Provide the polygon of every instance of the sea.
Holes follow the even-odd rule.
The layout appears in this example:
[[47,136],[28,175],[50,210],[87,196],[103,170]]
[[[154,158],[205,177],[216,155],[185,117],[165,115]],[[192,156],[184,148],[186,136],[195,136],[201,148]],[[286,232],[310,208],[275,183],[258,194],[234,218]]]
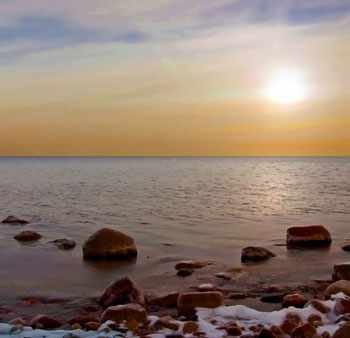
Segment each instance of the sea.
[[[243,275],[238,274],[234,286],[239,290],[249,283],[256,286],[289,285],[320,279],[331,279],[333,264],[350,260],[350,252],[341,251],[342,244],[350,242],[350,157],[0,157],[0,219],[15,215],[31,222],[27,226],[0,224],[0,319],[8,314],[1,312],[1,303],[10,313],[14,311],[26,313],[45,310],[50,313],[47,302],[37,309],[21,309],[31,305],[24,300],[33,295],[78,300],[95,297],[114,279],[127,276],[133,279],[147,292],[159,294],[175,290],[186,290],[204,282],[231,283],[214,277],[215,273],[233,269],[243,269]],[[134,238],[138,251],[138,257],[132,261],[110,262],[87,261],[82,258],[82,243],[103,226],[124,232]],[[285,245],[286,231],[289,227],[322,224],[330,231],[333,241],[331,247],[323,250],[288,250]],[[240,262],[241,249],[247,246],[263,246],[275,253],[276,257],[260,264],[245,265]],[[185,278],[177,276],[174,266],[179,260],[197,260],[211,262],[211,268]],[[38,241],[26,244],[17,241],[12,237],[24,229],[38,231],[43,237]],[[73,238],[77,244],[73,250],[60,250],[50,242],[59,238]]]

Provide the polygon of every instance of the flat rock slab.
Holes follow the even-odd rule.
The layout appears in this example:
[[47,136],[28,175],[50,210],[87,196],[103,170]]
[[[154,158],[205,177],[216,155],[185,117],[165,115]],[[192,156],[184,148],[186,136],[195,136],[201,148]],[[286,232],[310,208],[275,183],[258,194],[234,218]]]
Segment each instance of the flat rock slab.
[[292,227],[287,230],[287,236],[286,241],[287,243],[287,247],[318,247],[329,246],[332,241],[331,236],[328,230],[324,226],[320,225],[314,225],[312,226],[296,227]]

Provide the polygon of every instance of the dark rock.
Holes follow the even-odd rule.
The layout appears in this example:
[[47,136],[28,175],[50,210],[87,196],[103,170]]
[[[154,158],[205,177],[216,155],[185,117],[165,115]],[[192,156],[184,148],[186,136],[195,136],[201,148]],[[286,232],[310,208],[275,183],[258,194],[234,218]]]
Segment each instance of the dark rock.
[[191,334],[197,331],[199,327],[198,323],[197,323],[193,321],[188,321],[184,324],[183,329],[184,334]]
[[338,298],[334,306],[333,310],[335,314],[340,315],[348,313],[350,313],[350,300],[341,298],[339,300]]
[[321,225],[314,225],[312,226],[296,227],[292,227],[287,230],[287,239],[286,239],[288,247],[311,247],[328,246],[332,242],[330,233],[326,228]]
[[333,280],[350,280],[350,263],[342,263],[338,264],[335,264],[333,268],[333,275],[332,273]]
[[333,334],[332,338],[349,338],[350,336],[350,324],[347,323],[343,325]]
[[243,249],[242,248],[241,261],[243,262],[247,262],[251,261],[256,262],[265,260],[271,257],[275,257],[276,255],[267,249],[262,247],[247,247]]
[[83,325],[88,322],[90,322],[97,321],[96,317],[93,316],[88,314],[80,314],[82,315],[77,315],[70,319],[69,322],[71,324],[77,323],[81,325]]
[[284,294],[280,294],[264,296],[259,299],[263,302],[270,303],[282,303],[283,299],[286,295],[285,292]]
[[40,239],[42,236],[34,231],[26,230],[27,231],[23,231],[14,236],[14,240],[15,239],[19,241],[32,241]]
[[97,331],[100,328],[101,324],[97,321],[92,321],[85,323],[85,326],[87,330]]
[[263,328],[258,335],[257,338],[277,338],[275,334],[269,329]]
[[60,249],[64,250],[68,250],[74,248],[76,246],[76,242],[74,240],[67,238],[63,238],[61,239],[57,239],[48,243],[52,243],[54,244]]
[[186,268],[179,270],[178,269],[177,275],[183,277],[189,276],[193,274],[193,271],[189,269],[184,269]]
[[179,294],[178,292],[173,292],[161,297],[159,297],[154,299],[154,303],[157,305],[161,307],[176,307],[177,305]]
[[350,244],[346,244],[342,246],[342,250],[345,251],[350,251]]
[[53,318],[43,315],[38,315],[31,320],[30,325],[31,326],[35,328],[40,328],[41,326],[48,329],[61,327],[62,325],[63,324],[59,321]]
[[122,305],[112,306],[108,307],[103,313],[101,317],[101,322],[103,323],[109,320],[119,323],[123,322],[124,320],[129,321],[134,320],[139,323],[146,321],[147,317],[147,312],[143,307],[138,304],[128,304]]
[[138,287],[136,283],[127,277],[123,277],[114,281],[107,286],[102,295],[98,298],[98,303],[105,307],[113,305],[117,305],[131,303],[135,303],[144,306],[145,304],[144,294],[142,290]]
[[313,335],[317,334],[317,329],[308,323],[305,323],[293,329],[291,333],[291,338],[312,338]]
[[103,228],[98,231],[88,238],[83,245],[83,252],[84,258],[93,259],[122,259],[134,257],[137,255],[137,250],[133,239],[129,236],[118,231],[111,229],[107,228]]
[[22,224],[22,225],[30,223],[28,221],[18,218],[15,216],[9,215],[11,216],[9,216],[1,222],[3,223],[10,224]]

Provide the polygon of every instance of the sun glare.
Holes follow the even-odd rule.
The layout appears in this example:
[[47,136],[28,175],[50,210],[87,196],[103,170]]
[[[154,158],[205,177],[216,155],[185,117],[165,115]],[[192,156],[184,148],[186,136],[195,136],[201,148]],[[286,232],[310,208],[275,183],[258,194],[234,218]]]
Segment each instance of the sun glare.
[[302,101],[305,97],[307,93],[307,89],[303,75],[300,71],[296,70],[282,70],[277,73],[272,81],[271,85],[267,88],[266,92],[266,96],[271,100],[278,103],[296,103]]

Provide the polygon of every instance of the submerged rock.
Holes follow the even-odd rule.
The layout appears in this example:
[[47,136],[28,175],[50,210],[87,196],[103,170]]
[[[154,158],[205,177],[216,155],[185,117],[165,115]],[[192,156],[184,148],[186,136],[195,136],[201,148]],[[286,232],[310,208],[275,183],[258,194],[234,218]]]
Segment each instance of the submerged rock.
[[181,261],[175,265],[175,269],[177,270],[188,269],[199,269],[204,267],[208,264],[204,262],[188,261]]
[[178,311],[179,315],[183,315],[188,316],[194,313],[196,307],[211,308],[215,308],[224,305],[224,300],[223,296],[221,292],[214,291],[212,292],[192,292],[180,294],[178,300]]
[[342,263],[338,264],[335,264],[333,268],[333,272],[332,276],[334,280],[350,280],[350,263]]
[[24,231],[23,231],[14,236],[13,238],[19,241],[32,241],[40,239],[42,236],[36,232],[28,230]]
[[346,244],[341,247],[343,251],[350,251],[350,244]]
[[163,296],[158,297],[154,298],[147,302],[151,305],[153,304],[158,306],[161,307],[176,307],[177,305],[179,294],[179,293],[175,291],[173,292],[172,292]]
[[76,246],[76,242],[73,240],[69,238],[63,238],[61,239],[57,239],[48,243],[54,243],[59,249],[65,250],[68,250],[74,248]]
[[241,260],[242,262],[246,262],[251,261],[256,262],[265,260],[271,257],[275,257],[276,255],[267,249],[262,247],[247,247],[242,249]]
[[23,219],[18,218],[15,216],[11,215],[6,218],[7,219],[2,220],[2,223],[13,224],[28,224],[29,222]]
[[286,237],[287,246],[292,247],[313,247],[328,246],[332,242],[330,233],[326,228],[321,225],[312,225],[314,226],[292,227],[287,230],[287,239]]
[[83,254],[84,258],[89,259],[122,259],[134,257],[137,255],[137,250],[133,238],[121,232],[112,229],[106,228],[102,228],[87,239],[83,245]]
[[182,277],[186,277],[192,275],[193,273],[194,272],[190,269],[184,269],[186,268],[179,270],[178,269],[177,275]]
[[127,277],[123,277],[114,281],[107,286],[102,295],[98,298],[98,303],[105,307],[113,305],[117,305],[131,303],[136,303],[140,305],[144,306],[145,304],[144,294],[141,288],[138,287],[136,283]]
[[120,323],[125,320],[128,321],[134,320],[139,323],[146,321],[147,317],[147,312],[143,307],[138,304],[128,304],[122,305],[112,306],[108,307],[103,313],[101,317],[101,322],[103,323],[109,320],[113,321],[117,323]]

